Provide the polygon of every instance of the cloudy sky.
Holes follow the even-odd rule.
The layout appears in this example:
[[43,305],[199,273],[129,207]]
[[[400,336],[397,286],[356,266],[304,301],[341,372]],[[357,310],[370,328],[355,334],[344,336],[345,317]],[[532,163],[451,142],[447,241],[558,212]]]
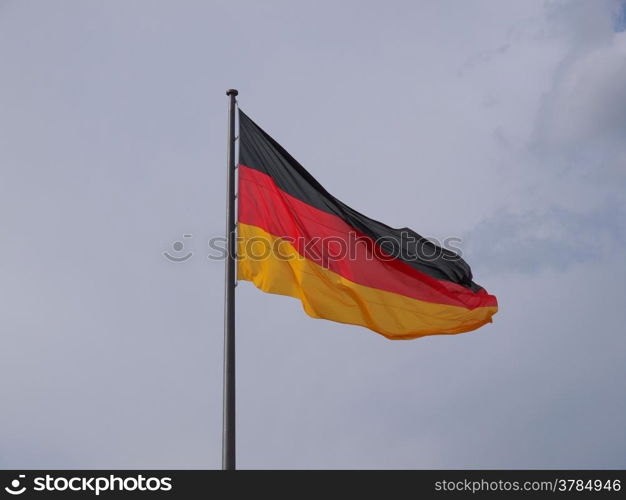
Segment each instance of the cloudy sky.
[[[332,1],[0,0],[0,401],[0,468],[216,468],[220,466],[223,263],[208,260],[208,239],[224,234],[227,87],[238,87],[240,105],[339,198],[371,217],[436,238],[457,237],[478,282],[497,295],[501,306],[493,324],[471,333],[394,343],[365,329],[308,318],[294,299],[263,294],[246,281],[237,288],[238,354],[238,465],[243,468],[626,468],[626,200],[626,8],[618,0]],[[182,264],[167,261],[164,252],[193,255]],[[172,250],[175,241],[185,241],[182,252]]]

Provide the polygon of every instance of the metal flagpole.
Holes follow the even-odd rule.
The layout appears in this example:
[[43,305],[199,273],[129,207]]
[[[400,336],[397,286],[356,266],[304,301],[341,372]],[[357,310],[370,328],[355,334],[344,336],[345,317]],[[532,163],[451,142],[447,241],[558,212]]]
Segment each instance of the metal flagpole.
[[237,90],[229,89],[225,94],[230,97],[229,111],[227,171],[227,206],[226,223],[227,253],[225,275],[225,306],[224,329],[224,368],[223,391],[223,415],[222,470],[234,470],[236,466],[236,452],[235,385],[235,297],[236,275],[236,253],[235,182],[235,171],[236,167],[235,158],[235,115]]

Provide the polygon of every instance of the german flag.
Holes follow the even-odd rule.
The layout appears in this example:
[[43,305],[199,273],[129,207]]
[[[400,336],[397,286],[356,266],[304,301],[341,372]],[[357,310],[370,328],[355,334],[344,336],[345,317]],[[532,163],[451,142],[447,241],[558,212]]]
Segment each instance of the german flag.
[[471,269],[459,255],[436,245],[408,228],[395,229],[355,211],[330,194],[282,147],[240,110],[239,114],[238,269],[238,279],[251,281],[262,291],[298,298],[310,317],[364,326],[390,339],[408,339],[437,334],[453,334],[470,331],[490,322],[497,309],[497,299],[472,281]]

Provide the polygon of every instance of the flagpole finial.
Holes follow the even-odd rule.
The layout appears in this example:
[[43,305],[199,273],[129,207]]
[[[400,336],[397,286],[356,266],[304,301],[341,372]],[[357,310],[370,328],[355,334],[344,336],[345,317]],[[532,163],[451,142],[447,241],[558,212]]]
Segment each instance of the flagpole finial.
[[234,89],[229,89],[226,91],[226,95],[228,96],[232,95],[237,96],[238,94],[238,90]]

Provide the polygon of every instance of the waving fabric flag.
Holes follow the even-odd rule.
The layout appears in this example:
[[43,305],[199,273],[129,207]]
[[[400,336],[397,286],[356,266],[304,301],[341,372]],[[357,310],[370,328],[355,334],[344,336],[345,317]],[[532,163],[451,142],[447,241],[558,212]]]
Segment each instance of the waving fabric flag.
[[346,205],[329,193],[283,148],[244,113],[239,110],[238,267],[238,279],[250,281],[265,292],[290,296],[299,299],[308,315],[333,321],[364,326],[391,339],[407,339],[436,334],[452,334],[470,331],[490,322],[497,309],[497,299],[473,282],[470,266],[455,253],[436,245],[408,228],[396,229],[369,218]]

